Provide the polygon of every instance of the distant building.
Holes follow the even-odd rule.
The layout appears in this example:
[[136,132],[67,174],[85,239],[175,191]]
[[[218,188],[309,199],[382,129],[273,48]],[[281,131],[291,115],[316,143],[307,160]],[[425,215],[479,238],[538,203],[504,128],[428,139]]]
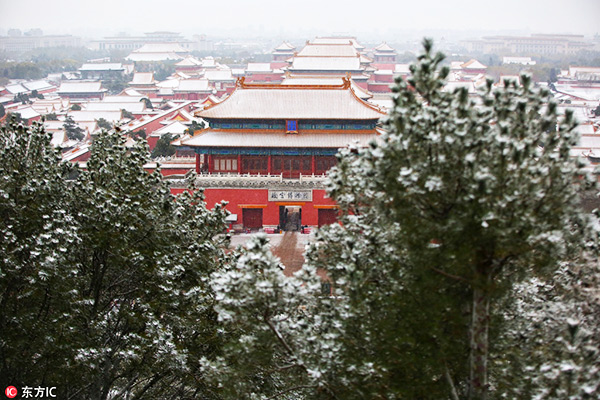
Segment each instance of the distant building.
[[510,57],[507,56],[503,57],[503,64],[510,64],[529,65],[535,65],[536,63],[537,62],[532,60],[531,57]]
[[62,82],[57,93],[62,98],[67,98],[71,100],[78,100],[101,99],[105,96],[107,89],[102,88],[101,82],[95,81],[68,81],[66,82]]
[[104,79],[122,77],[125,73],[126,68],[120,63],[87,63],[82,65],[78,70],[80,72],[83,79]]
[[296,49],[297,48],[289,43],[284,41],[279,46],[274,49],[271,53],[273,57],[273,61],[277,62],[278,61],[286,61],[292,57],[293,57]]
[[164,31],[153,32],[145,33],[145,36],[135,36],[121,35],[110,37],[106,37],[100,40],[96,40],[91,42],[92,49],[103,50],[128,50],[132,51],[140,48],[149,43],[174,43],[178,44],[183,48],[189,50],[193,50],[193,42],[190,41],[182,37],[180,33]]
[[33,50],[39,48],[66,47],[78,47],[82,46],[81,38],[69,35],[42,35],[38,36],[0,36],[0,51],[11,53],[21,53]]
[[396,63],[396,51],[385,42],[375,47],[374,60],[373,58],[374,63]]
[[480,40],[469,40],[463,42],[468,51],[490,54],[539,55],[563,55],[574,54],[582,50],[588,50],[593,49],[594,43],[586,42],[583,35],[561,35],[535,34],[528,37],[524,36],[493,36],[485,37]]
[[157,61],[182,60],[190,51],[177,43],[163,42],[165,43],[152,43],[146,44],[130,53],[126,58],[126,60],[133,61],[146,61],[150,62]]
[[154,76],[154,72],[134,72],[133,78],[131,82],[129,82],[129,87],[137,91],[142,94],[149,95],[155,94],[158,90]]

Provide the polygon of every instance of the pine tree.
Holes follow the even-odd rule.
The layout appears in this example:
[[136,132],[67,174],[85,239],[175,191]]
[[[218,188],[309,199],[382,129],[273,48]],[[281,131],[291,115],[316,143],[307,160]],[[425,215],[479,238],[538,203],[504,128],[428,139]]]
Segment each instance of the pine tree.
[[[340,152],[338,165],[330,173],[328,191],[342,210],[341,223],[321,229],[309,247],[302,279],[320,269],[333,286],[333,297],[319,295],[314,291],[284,291],[276,289],[287,284],[252,284],[266,273],[244,267],[265,257],[259,255],[239,261],[234,275],[214,280],[222,289],[230,282],[253,283],[243,289],[237,283],[226,290],[218,289],[220,304],[237,306],[219,314],[249,333],[236,345],[252,349],[243,354],[262,360],[254,378],[272,383],[261,394],[266,397],[282,394],[315,399],[413,398],[426,399],[452,398],[487,399],[490,393],[489,348],[509,329],[505,311],[524,281],[552,277],[561,260],[575,260],[595,234],[578,206],[578,190],[593,186],[580,161],[570,157],[569,150],[576,140],[571,113],[558,123],[557,108],[546,90],[535,88],[528,76],[521,76],[522,87],[513,82],[495,91],[490,80],[478,99],[471,99],[466,90],[443,91],[449,68],[441,66],[443,55],[432,53],[432,41],[424,40],[425,51],[411,68],[412,76],[407,83],[398,78],[394,92],[394,106],[384,123],[385,133],[365,148],[353,146]],[[280,302],[309,310],[300,323],[291,310],[276,306],[272,314],[287,327],[281,335],[294,351],[293,357],[266,321],[257,318],[265,307],[255,300],[287,293]],[[227,365],[222,378],[227,386],[240,375]],[[272,354],[271,369],[266,366],[268,354]]]
[[63,127],[69,140],[74,140],[81,141],[85,136],[83,129],[78,125],[75,122],[71,116],[67,115],[64,122]]
[[[387,132],[367,149],[347,152],[336,172],[332,174],[331,194],[348,214],[343,221],[345,230],[353,229],[353,225],[382,226],[402,261],[399,271],[419,280],[412,290],[428,287],[445,293],[453,289],[459,292],[449,306],[441,302],[436,308],[449,307],[455,311],[469,310],[468,330],[461,337],[468,342],[469,379],[459,378],[460,384],[466,384],[469,399],[486,399],[488,392],[488,365],[490,324],[496,323],[489,307],[524,277],[547,274],[557,267],[557,261],[568,258],[581,249],[587,222],[577,207],[578,187],[589,184],[579,162],[570,157],[569,150],[576,140],[572,115],[568,113],[557,130],[556,104],[550,100],[547,91],[536,89],[527,75],[521,77],[522,87],[512,83],[494,92],[490,80],[478,106],[463,89],[451,93],[442,90],[449,68],[440,66],[444,56],[432,53],[432,42],[424,41],[425,52],[411,69],[412,75],[407,84],[399,80],[395,89],[394,107],[384,125]],[[323,264],[329,273],[339,256]],[[321,239],[327,247],[332,242],[322,235]],[[449,385],[452,391],[459,391],[460,387]],[[442,318],[433,324],[446,324]]]
[[171,143],[180,136],[167,133],[160,137],[155,146],[152,152],[152,158],[162,157],[166,157],[171,156],[175,154],[177,150]]
[[61,398],[105,399],[110,398],[217,398],[216,389],[205,380],[199,360],[216,358],[223,340],[213,309],[214,296],[207,279],[226,259],[227,236],[223,234],[225,213],[220,205],[213,212],[206,209],[201,192],[190,186],[190,191],[174,198],[159,172],[148,174],[142,167],[149,160],[145,142],[126,149],[122,135],[103,132],[95,139],[86,170],[79,171],[62,162],[50,143],[51,136],[39,124],[30,130],[13,124],[1,131],[2,149],[0,153],[0,211],[3,217],[0,274],[0,326],[2,333],[0,344],[0,385],[56,385]]

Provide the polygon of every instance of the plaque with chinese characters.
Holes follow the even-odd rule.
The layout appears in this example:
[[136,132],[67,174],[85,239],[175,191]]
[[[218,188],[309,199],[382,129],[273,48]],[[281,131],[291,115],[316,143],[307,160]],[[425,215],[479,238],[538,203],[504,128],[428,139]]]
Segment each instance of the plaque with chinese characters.
[[269,201],[293,201],[312,202],[312,190],[269,190]]

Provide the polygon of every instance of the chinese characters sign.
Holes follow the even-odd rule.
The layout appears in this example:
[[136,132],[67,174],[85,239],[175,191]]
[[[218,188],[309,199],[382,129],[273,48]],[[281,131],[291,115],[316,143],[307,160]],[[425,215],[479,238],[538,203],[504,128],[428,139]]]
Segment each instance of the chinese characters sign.
[[312,190],[269,190],[269,201],[297,201],[312,202]]

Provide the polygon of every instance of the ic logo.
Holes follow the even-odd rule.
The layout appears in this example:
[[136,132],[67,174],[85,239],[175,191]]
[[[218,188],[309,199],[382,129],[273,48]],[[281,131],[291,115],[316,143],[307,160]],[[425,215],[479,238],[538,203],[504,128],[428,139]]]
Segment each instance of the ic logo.
[[17,388],[13,386],[8,386],[5,390],[5,395],[9,398],[14,398],[17,396],[18,392]]

